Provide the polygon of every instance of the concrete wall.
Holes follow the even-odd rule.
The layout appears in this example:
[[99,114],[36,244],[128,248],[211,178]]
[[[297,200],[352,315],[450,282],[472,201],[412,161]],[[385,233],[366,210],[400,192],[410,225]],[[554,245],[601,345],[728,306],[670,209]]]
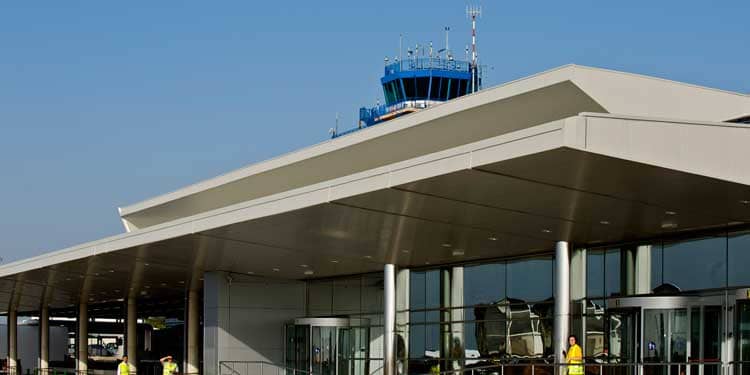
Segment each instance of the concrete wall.
[[204,278],[204,375],[217,375],[221,361],[263,361],[283,365],[283,352],[284,348],[283,331],[285,322],[305,315],[305,286],[303,282],[257,278],[222,272],[208,272]]

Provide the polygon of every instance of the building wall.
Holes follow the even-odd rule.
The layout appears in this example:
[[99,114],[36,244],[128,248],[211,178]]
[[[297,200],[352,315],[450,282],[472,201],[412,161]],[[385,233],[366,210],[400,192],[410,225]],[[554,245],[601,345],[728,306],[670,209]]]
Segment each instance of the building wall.
[[[39,327],[35,325],[18,325],[18,357],[24,372],[38,367],[39,353]],[[49,358],[51,362],[64,360],[67,349],[67,338],[68,332],[67,328],[58,326],[51,326],[50,331]],[[0,358],[6,358],[8,353],[7,324],[0,324]]]
[[204,375],[217,375],[222,361],[262,361],[282,365],[284,348],[283,331],[285,322],[305,315],[305,284],[301,282],[258,278],[220,272],[208,272],[204,278]]

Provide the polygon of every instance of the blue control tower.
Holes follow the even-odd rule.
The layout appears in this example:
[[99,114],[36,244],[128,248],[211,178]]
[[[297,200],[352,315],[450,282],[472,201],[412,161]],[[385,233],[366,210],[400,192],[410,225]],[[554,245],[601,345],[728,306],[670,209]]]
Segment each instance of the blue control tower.
[[468,61],[460,61],[448,56],[446,57],[415,57],[387,64],[381,82],[385,99],[385,104],[370,108],[360,108],[359,118],[361,127],[367,127],[443,102],[468,94],[481,88],[481,70]]
[[362,107],[359,111],[359,127],[339,133],[332,129],[332,137],[334,138],[436,105],[479,90],[482,86],[482,68],[477,62],[476,37],[476,19],[481,13],[480,8],[470,7],[466,12],[472,22],[472,48],[466,47],[466,60],[456,60],[448,48],[448,33],[450,29],[446,26],[446,47],[434,53],[431,42],[427,48],[417,45],[414,50],[408,49],[405,60],[397,57],[392,60],[385,58],[385,69],[381,81],[385,102],[374,107]]

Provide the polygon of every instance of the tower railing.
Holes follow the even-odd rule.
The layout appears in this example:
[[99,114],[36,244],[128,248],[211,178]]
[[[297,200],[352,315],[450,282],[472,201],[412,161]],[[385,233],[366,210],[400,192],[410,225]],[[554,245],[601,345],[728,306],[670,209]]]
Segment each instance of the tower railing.
[[393,74],[404,71],[427,70],[432,69],[439,70],[465,72],[470,73],[470,62],[443,58],[439,57],[417,57],[415,58],[409,58],[386,65],[385,70],[385,75]]

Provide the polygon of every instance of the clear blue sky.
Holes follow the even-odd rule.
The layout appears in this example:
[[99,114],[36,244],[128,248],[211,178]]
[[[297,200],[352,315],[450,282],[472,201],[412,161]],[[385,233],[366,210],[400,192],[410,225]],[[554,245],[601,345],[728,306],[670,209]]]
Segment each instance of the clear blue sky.
[[[147,1],[105,2],[101,1],[1,2],[0,16],[0,254],[7,262],[122,232],[116,208],[295,149],[325,140],[337,112],[341,112],[342,126],[354,124],[357,108],[380,98],[378,83],[384,56],[397,54],[398,33],[404,33],[407,44],[432,41],[442,45],[444,25],[452,26],[451,45],[461,51],[469,39],[469,25],[464,15],[466,1],[330,1],[268,2],[228,1]],[[750,2],[746,1],[479,1],[485,13],[479,24],[480,59],[492,67],[486,82],[493,85],[568,63],[588,65],[646,74],[741,92],[750,92]]]

